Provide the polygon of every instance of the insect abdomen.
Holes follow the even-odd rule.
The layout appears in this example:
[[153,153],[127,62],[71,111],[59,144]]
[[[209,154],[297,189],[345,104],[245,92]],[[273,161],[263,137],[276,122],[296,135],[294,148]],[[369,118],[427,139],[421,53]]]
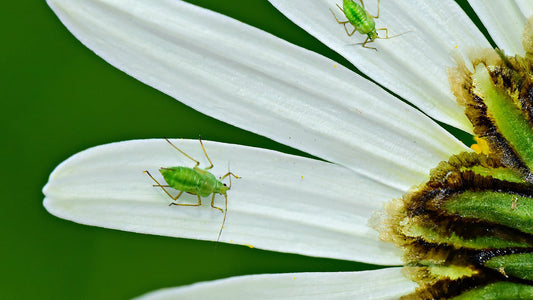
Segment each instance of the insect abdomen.
[[367,34],[375,30],[375,23],[373,18],[363,7],[356,3],[351,0],[343,0],[343,11],[346,17],[358,32],[362,34]]
[[209,195],[215,192],[215,188],[217,185],[217,179],[210,173],[201,169],[184,167],[172,167],[170,168],[162,168],[159,170],[162,175],[169,186],[175,189],[204,197]]
[[162,168],[159,170],[162,175],[169,186],[177,190],[178,190],[194,194],[198,194],[198,188],[202,180],[202,176],[195,170],[191,168],[185,167],[172,167],[170,168]]

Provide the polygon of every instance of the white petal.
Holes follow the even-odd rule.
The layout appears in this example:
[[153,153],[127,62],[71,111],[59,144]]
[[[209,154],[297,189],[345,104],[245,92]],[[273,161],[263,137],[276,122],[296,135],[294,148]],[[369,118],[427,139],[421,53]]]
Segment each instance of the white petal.
[[[321,0],[317,1],[295,0],[270,0],[271,3],[291,20],[325,44],[342,55],[369,77],[414,104],[431,117],[471,133],[471,125],[465,116],[462,107],[457,104],[448,84],[447,68],[455,66],[451,51],[465,55],[471,47],[490,47],[487,41],[463,11],[452,1],[380,1],[380,15],[376,22],[376,28],[387,27],[390,35],[405,34],[388,40],[379,40],[367,45],[377,48],[378,52],[355,44],[363,42],[366,37],[356,32],[352,37],[348,36],[343,25],[337,23],[330,10],[334,12],[339,20],[347,20],[335,4],[342,6],[342,0]],[[365,1],[365,7],[372,14],[377,14],[377,3],[373,1]],[[353,29],[348,25],[349,31]]]
[[208,282],[199,283],[183,287],[162,289],[144,295],[138,298],[146,300],[181,299],[397,299],[403,295],[413,292],[416,287],[415,283],[405,278],[401,273],[401,268],[390,268],[381,270],[354,272],[273,274],[242,276]]
[[[398,192],[364,177],[358,176],[351,170],[329,163],[288,155],[273,151],[236,145],[204,142],[208,154],[215,165],[211,172],[217,176],[225,174],[231,164],[231,171],[243,178],[231,181],[233,185],[228,194],[228,215],[219,241],[246,245],[269,250],[382,264],[400,264],[399,251],[391,245],[380,241],[376,232],[367,226],[367,220],[373,210],[380,208],[382,203],[398,196]],[[151,186],[155,183],[142,171],[147,170],[164,184],[163,178],[157,173],[159,168],[179,165],[192,167],[194,163],[179,153],[163,140],[155,139],[115,143],[92,148],[73,156],[56,168],[44,190],[46,197],[44,203],[49,212],[59,217],[85,224],[136,232],[206,240],[217,240],[224,214],[210,207],[210,197],[203,198],[203,207],[167,206],[172,201],[160,188]],[[203,163],[199,166],[207,166],[198,140],[176,140],[174,144]],[[198,203],[195,195],[182,195],[179,203]],[[214,204],[224,208],[224,197],[219,194]]]
[[347,166],[360,173],[404,191],[426,179],[428,170],[452,154],[466,149],[463,145],[424,115],[399,101],[375,85],[328,59],[283,41],[271,35],[216,13],[179,1],[85,0],[49,0],[50,5],[70,30],[86,45],[113,65],[144,82],[209,115],[333,162]]
[[522,55],[525,53],[522,46],[522,34],[527,20],[533,13],[533,2],[530,0],[494,0],[490,1],[480,0],[470,0],[469,2],[476,12],[498,47],[504,50],[508,54],[513,55],[517,54]]

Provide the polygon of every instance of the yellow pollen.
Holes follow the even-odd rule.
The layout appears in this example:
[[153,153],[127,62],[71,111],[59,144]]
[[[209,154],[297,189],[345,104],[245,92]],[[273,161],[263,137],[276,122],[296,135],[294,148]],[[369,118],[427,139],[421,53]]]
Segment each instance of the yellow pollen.
[[487,142],[483,139],[476,136],[475,135],[474,139],[476,142],[476,144],[473,144],[471,147],[472,150],[479,154],[484,154],[488,155],[490,152],[490,150]]

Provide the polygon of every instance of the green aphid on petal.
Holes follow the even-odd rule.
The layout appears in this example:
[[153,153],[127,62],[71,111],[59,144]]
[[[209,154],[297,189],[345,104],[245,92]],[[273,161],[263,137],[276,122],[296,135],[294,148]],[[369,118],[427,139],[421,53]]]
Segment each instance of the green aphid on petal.
[[402,197],[389,203],[386,208],[388,219],[385,227],[379,228],[381,239],[394,243],[403,249],[405,264],[404,273],[420,285],[413,294],[407,295],[401,299],[533,299],[533,18],[525,30],[523,44],[527,55],[510,57],[499,50],[488,50],[480,52],[471,62],[474,68],[470,71],[464,63],[450,71],[450,83],[459,103],[465,107],[465,113],[472,123],[479,145],[473,147],[477,152],[460,153],[441,163],[431,171],[429,180]]
[[[366,9],[363,0],[358,0],[359,3],[353,0],[343,0],[343,6],[336,5],[346,18],[347,20],[343,21],[339,20],[331,8],[330,10],[338,24],[342,24],[348,36],[352,36],[356,31],[367,36],[363,43],[359,43],[365,48],[372,49],[377,51],[377,49],[373,47],[365,46],[369,43],[374,42],[375,39],[388,39],[400,36],[401,34],[390,36],[389,37],[387,28],[375,28],[375,19],[379,19],[379,0],[377,2],[377,15],[373,16]],[[382,37],[378,37],[378,31],[384,31],[386,36]],[[351,23],[352,28],[351,33],[346,25]]]

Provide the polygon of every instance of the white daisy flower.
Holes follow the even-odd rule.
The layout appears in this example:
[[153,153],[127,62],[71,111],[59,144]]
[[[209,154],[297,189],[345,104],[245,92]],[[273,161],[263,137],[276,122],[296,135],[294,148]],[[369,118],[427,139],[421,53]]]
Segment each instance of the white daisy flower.
[[[205,114],[313,155],[323,160],[314,160],[262,149],[204,141],[207,152],[216,167],[210,171],[217,176],[226,174],[228,166],[243,179],[235,180],[228,194],[227,219],[219,241],[276,251],[386,265],[402,265],[401,250],[379,240],[378,233],[366,225],[371,213],[392,199],[399,198],[412,187],[426,181],[432,168],[452,155],[469,149],[431,118],[471,133],[472,126],[450,90],[447,69],[455,66],[454,56],[466,58],[472,49],[489,48],[490,44],[454,1],[380,1],[379,27],[387,27],[391,34],[406,33],[393,39],[373,41],[376,51],[352,44],[364,42],[363,35],[348,36],[332,15],[331,10],[341,17],[336,0],[269,0],[273,5],[294,22],[344,57],[375,82],[370,81],[329,59],[223,15],[177,0],[142,1],[126,0],[48,0],[49,5],[68,29],[85,45],[115,67]],[[190,161],[162,140],[135,140],[99,146],[74,155],[55,169],[44,189],[46,209],[56,216],[79,223],[135,232],[216,241],[222,219],[220,212],[206,207],[198,208],[168,207],[169,197],[141,171],[179,165],[189,166]],[[209,297],[214,292],[220,299],[251,298],[395,298],[412,292],[417,285],[400,274],[400,267],[373,271],[332,273],[305,273],[244,276],[154,292],[145,296],[152,299]],[[470,1],[496,43],[509,54],[523,54],[521,35],[528,16],[533,15],[533,2],[524,0],[502,1]],[[196,160],[204,157],[196,140],[174,140],[175,144]],[[404,103],[383,88],[407,100],[417,108]],[[192,195],[183,201],[195,201]]]

